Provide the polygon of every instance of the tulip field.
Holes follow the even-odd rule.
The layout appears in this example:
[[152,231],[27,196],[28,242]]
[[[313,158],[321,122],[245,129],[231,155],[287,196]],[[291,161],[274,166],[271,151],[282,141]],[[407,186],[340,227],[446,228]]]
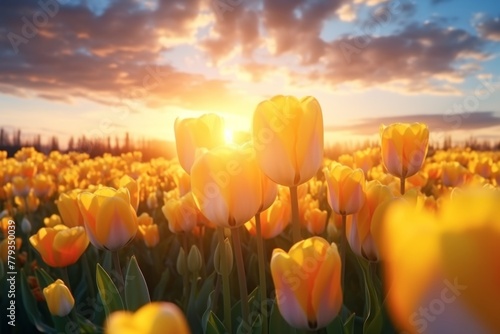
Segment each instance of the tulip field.
[[500,333],[500,151],[476,151],[469,148],[429,149],[429,128],[423,123],[380,125],[379,144],[332,159],[325,155],[323,119],[320,103],[313,97],[276,96],[257,105],[247,141],[231,143],[226,140],[224,118],[214,114],[175,120],[176,159],[160,158],[144,161],[140,152],[92,157],[86,153],[53,151],[46,155],[26,146],[10,157],[0,150],[0,298],[3,317],[1,333],[260,333]]

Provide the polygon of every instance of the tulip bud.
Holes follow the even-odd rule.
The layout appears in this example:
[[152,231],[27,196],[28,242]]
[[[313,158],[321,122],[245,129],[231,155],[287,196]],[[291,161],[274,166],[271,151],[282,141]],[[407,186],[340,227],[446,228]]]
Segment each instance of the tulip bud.
[[32,227],[32,226],[29,220],[25,217],[22,219],[21,226],[21,231],[25,234],[29,235],[31,231]]
[[233,253],[231,245],[228,239],[225,239],[224,243],[225,253],[225,258],[221,258],[220,251],[220,244],[217,245],[214,256],[214,267],[218,274],[222,275],[222,260],[223,262],[224,260],[228,267],[228,274],[232,271],[233,265]]
[[74,305],[75,301],[70,291],[67,287],[62,280],[58,279],[53,283],[43,289],[43,294],[47,302],[48,307],[51,314],[61,317],[68,315],[71,311]]
[[186,275],[187,273],[186,261],[186,257],[185,252],[183,248],[180,248],[179,253],[177,258],[176,267],[178,273],[182,276]]
[[192,275],[193,274],[196,278],[201,269],[203,260],[200,252],[197,246],[193,245],[190,250],[188,255],[187,262],[188,269]]

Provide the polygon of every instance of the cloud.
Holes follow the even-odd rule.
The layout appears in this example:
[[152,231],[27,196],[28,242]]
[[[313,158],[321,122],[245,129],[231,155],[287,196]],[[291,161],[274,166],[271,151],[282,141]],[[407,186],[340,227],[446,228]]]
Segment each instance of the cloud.
[[427,124],[431,133],[437,133],[460,130],[467,131],[477,130],[500,126],[500,114],[487,111],[478,111],[465,114],[456,114],[448,113],[439,115],[421,114],[395,116],[391,116],[372,118],[366,118],[356,123],[350,125],[328,126],[324,127],[326,132],[340,132],[344,131],[361,135],[372,135],[378,133],[381,124],[388,125],[394,123],[411,123],[418,122]]
[[475,26],[477,31],[479,35],[486,39],[494,41],[500,41],[500,16],[494,17],[495,18],[484,15],[481,15],[478,19]]
[[360,34],[356,36],[345,36],[334,41],[329,44],[324,58],[324,69],[316,71],[310,75],[314,79],[334,86],[349,83],[359,87],[378,87],[409,92],[452,93],[456,91],[451,84],[461,82],[465,76],[473,73],[478,68],[463,66],[464,61],[472,59],[476,62],[487,59],[488,55],[483,49],[485,42],[478,37],[470,34],[466,30],[445,28],[435,23],[420,24],[412,23],[399,32],[392,35],[376,37],[370,34]]
[[[158,1],[155,7],[142,6],[135,0],[112,1],[99,16],[83,2],[70,5],[62,5],[54,1],[57,6],[49,10],[54,14],[51,18],[36,1],[20,0],[15,2],[0,2],[0,21],[5,23],[0,36],[0,92],[25,96],[34,96],[66,102],[73,97],[81,97],[109,105],[124,104],[123,100],[133,100],[135,104],[153,105],[158,107],[168,104],[198,109],[215,110],[218,100],[236,101],[240,98],[232,93],[227,81],[210,79],[202,75],[185,72],[161,61],[161,53],[170,50],[173,38],[179,43],[193,43],[198,27],[192,23],[198,21],[202,0],[186,0]],[[36,19],[45,15],[47,20]],[[33,25],[33,19],[40,24]]]

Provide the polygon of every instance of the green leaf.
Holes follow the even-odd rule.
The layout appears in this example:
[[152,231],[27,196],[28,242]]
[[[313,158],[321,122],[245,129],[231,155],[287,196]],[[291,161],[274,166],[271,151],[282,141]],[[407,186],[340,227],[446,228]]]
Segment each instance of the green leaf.
[[257,334],[261,334],[262,330],[262,318],[260,314],[257,314],[257,315],[251,325],[249,325],[245,322],[242,321],[239,325],[237,329],[237,334],[250,334],[248,333]]
[[125,281],[125,299],[127,310],[135,311],[144,305],[150,303],[150,298],[147,284],[138,264],[135,256],[132,256],[129,262],[126,274]]
[[153,300],[157,301],[162,300],[165,292],[166,287],[170,277],[170,273],[168,268],[166,268],[163,272],[159,281],[156,287],[155,288],[153,295]]
[[37,303],[35,298],[30,289],[24,269],[21,269],[20,274],[21,295],[24,308],[29,318],[32,323],[40,332],[55,333],[55,329],[47,325],[41,320],[41,316],[40,312],[37,307]]
[[363,273],[365,293],[365,321],[363,327],[363,333],[368,334],[375,334],[380,333],[383,325],[382,315],[382,311],[375,284],[370,273],[370,264],[366,260],[356,257],[361,268]]
[[100,297],[104,306],[105,310],[106,316],[108,316],[113,312],[119,310],[124,310],[123,302],[117,289],[115,285],[108,274],[98,262],[96,273],[96,281]]
[[205,328],[206,328],[205,334],[225,334],[226,332],[224,325],[212,311],[210,311]]
[[346,334],[353,334],[354,332],[354,325],[356,317],[355,313],[352,313],[346,321],[343,326],[344,332]]
[[215,271],[205,279],[199,292],[196,299],[196,303],[197,313],[202,315],[207,307],[209,296],[214,290],[214,282],[216,277],[216,273]]
[[344,325],[342,324],[342,320],[340,315],[338,315],[326,328],[326,330],[327,334],[343,334],[344,332]]
[[41,290],[43,291],[44,288],[48,286],[54,282],[54,279],[42,268],[38,268],[36,269],[35,270],[35,275],[36,277]]

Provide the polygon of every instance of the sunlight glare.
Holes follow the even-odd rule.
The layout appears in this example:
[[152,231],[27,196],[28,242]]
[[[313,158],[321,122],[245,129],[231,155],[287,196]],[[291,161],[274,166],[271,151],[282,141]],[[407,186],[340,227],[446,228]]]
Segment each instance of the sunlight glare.
[[224,138],[226,143],[229,144],[233,143],[234,137],[234,132],[230,129],[225,129],[224,132]]

